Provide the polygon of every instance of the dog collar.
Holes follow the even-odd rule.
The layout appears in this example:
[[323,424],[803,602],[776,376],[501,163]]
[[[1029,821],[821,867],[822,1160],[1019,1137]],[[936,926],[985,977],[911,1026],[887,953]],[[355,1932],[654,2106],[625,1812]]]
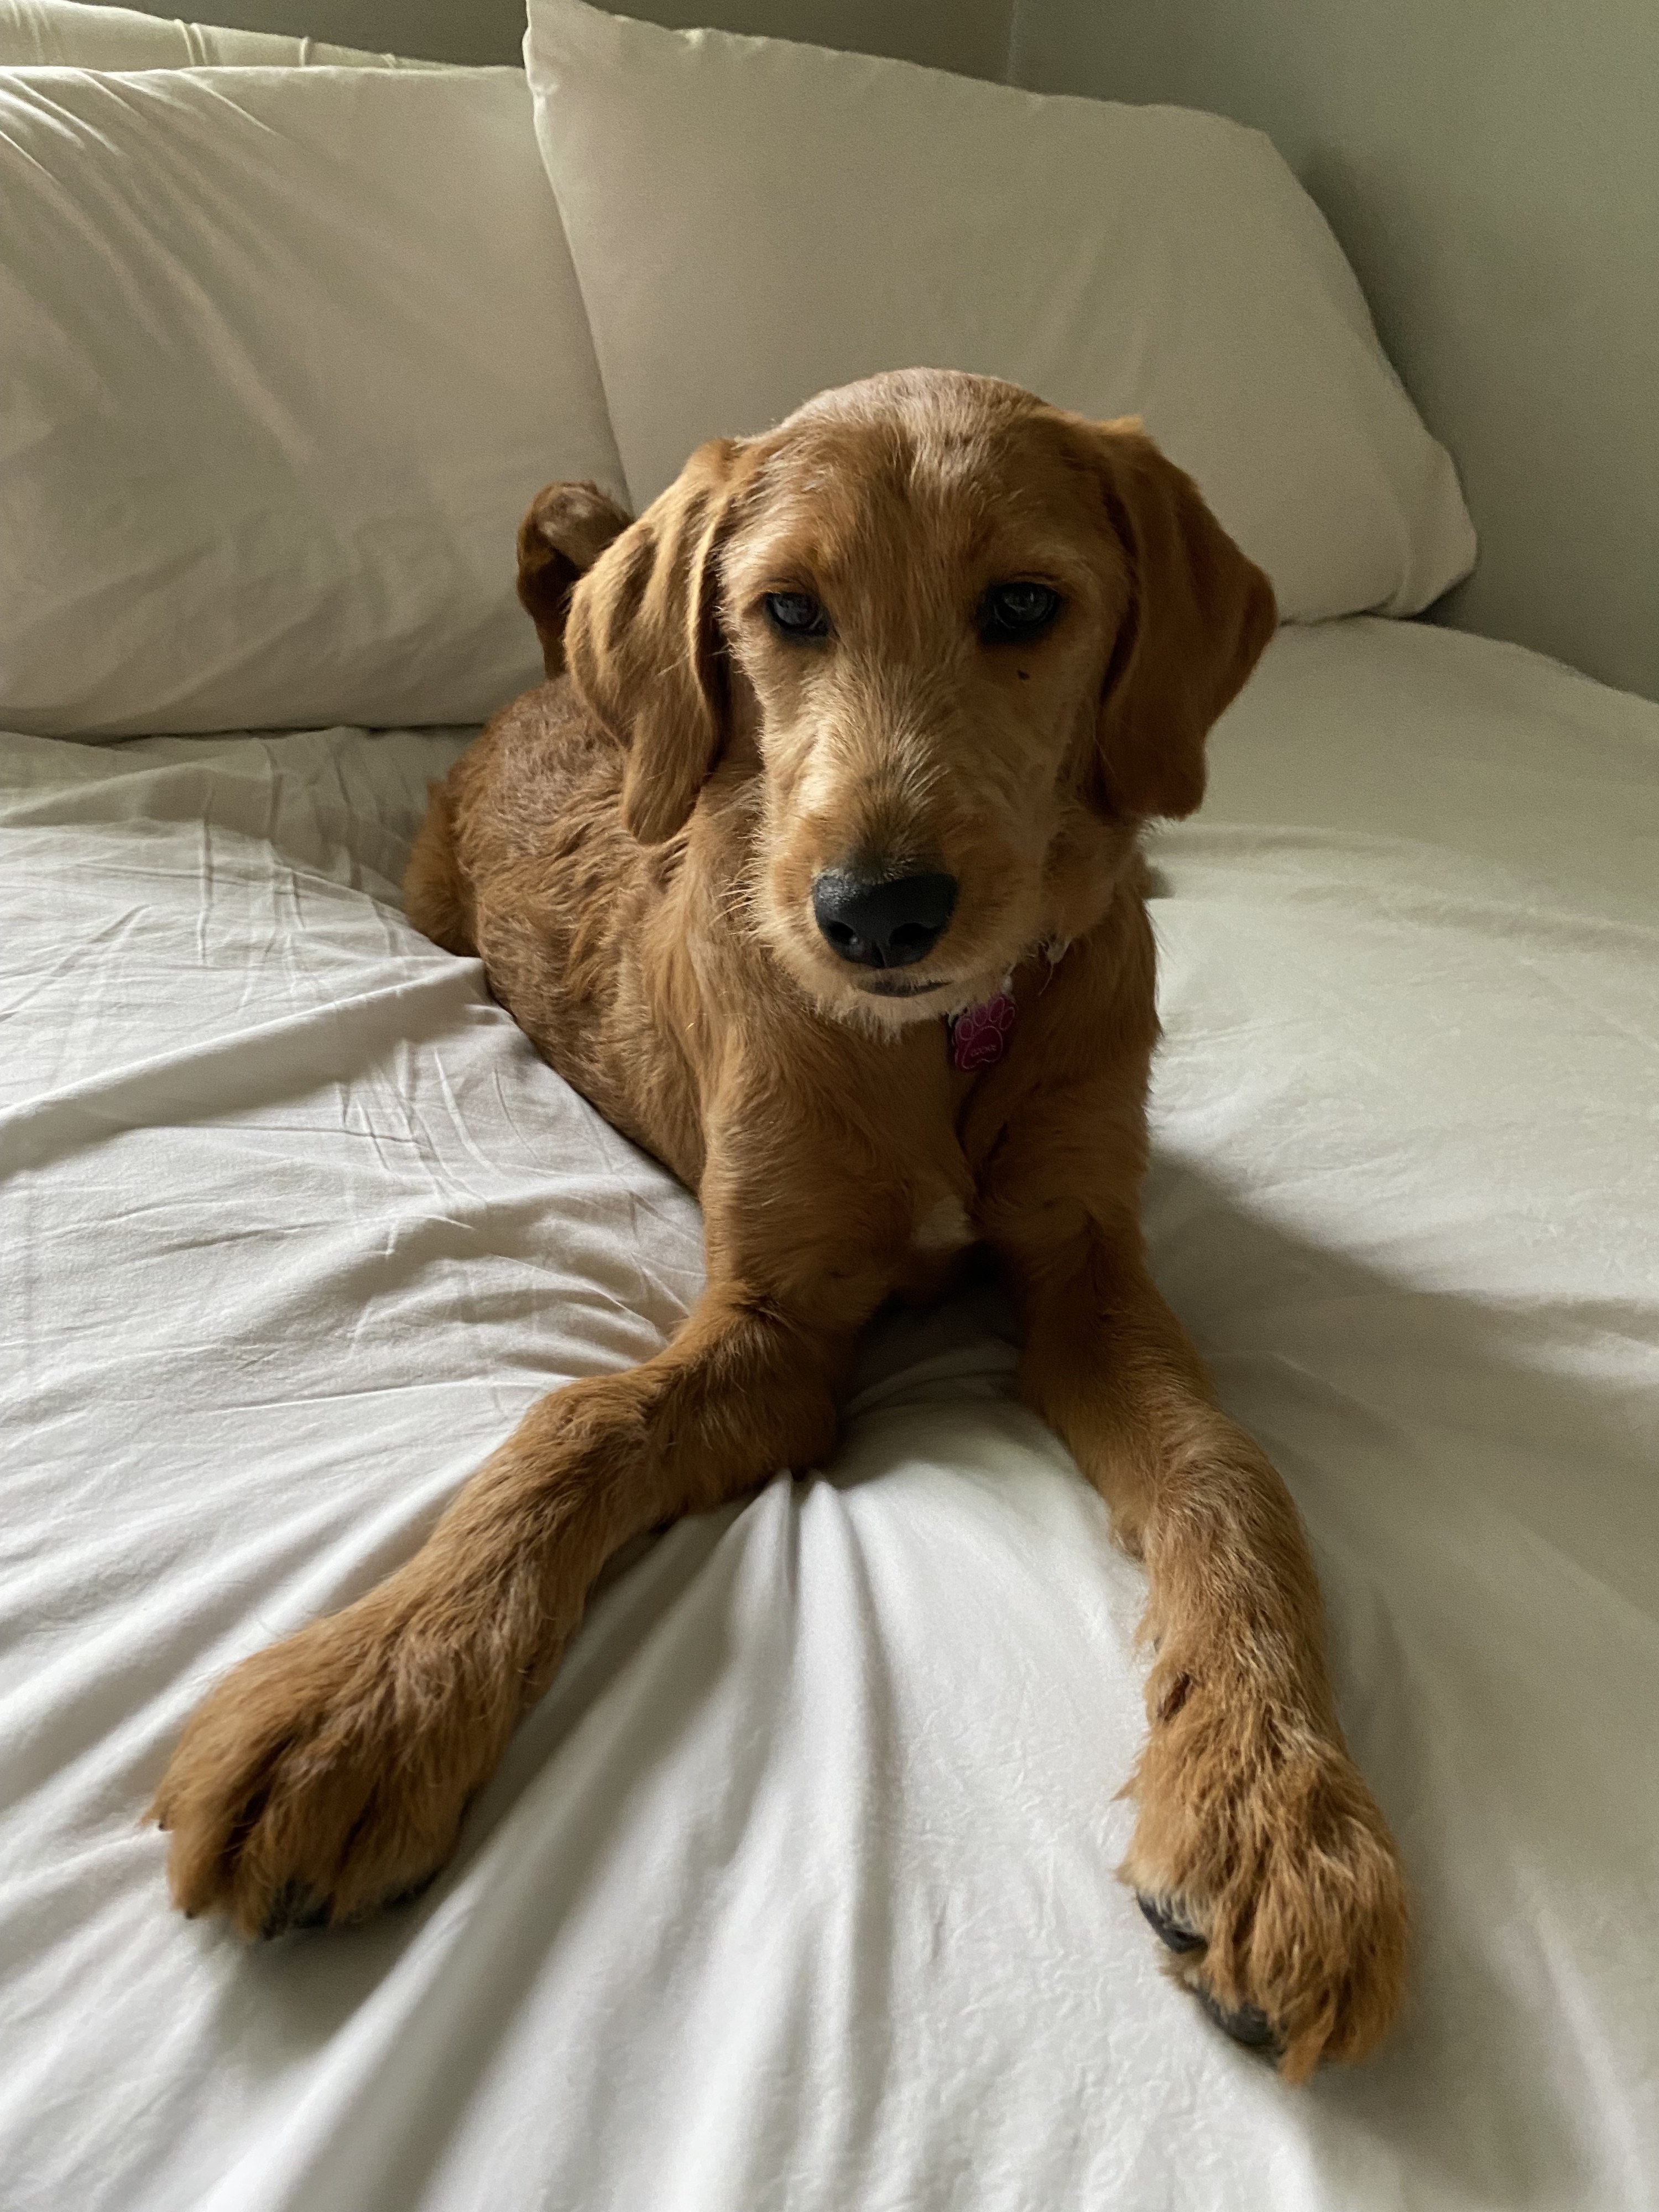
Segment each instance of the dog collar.
[[977,1072],[996,1064],[1004,1056],[1016,1021],[1017,1007],[1012,991],[1012,974],[996,994],[949,1019],[947,1025],[951,1064],[957,1072]]
[[[1006,1054],[1017,1017],[1017,1005],[1012,994],[1013,974],[1011,969],[995,995],[947,1019],[947,1032],[951,1064],[957,1072],[977,1072],[998,1063]],[[1069,950],[1072,939],[1052,938],[1041,949],[1052,971]]]

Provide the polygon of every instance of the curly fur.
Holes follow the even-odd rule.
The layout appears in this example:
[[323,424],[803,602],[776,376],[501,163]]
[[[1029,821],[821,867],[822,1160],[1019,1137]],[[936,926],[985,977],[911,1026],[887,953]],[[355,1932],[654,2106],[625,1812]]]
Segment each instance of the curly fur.
[[[554,1066],[702,1196],[708,1287],[669,1347],[633,1371],[580,1382],[539,1404],[465,1487],[417,1555],[366,1598],[234,1670],[192,1718],[157,1794],[176,1901],[253,1932],[363,1915],[431,1875],[523,1709],[547,1684],[603,1562],[636,1534],[825,1455],[857,1333],[884,1298],[937,1294],[971,1241],[997,1255],[1024,1309],[1024,1393],[1066,1442],[1149,1576],[1149,1734],[1130,1786],[1139,1812],[1125,1867],[1183,1979],[1237,2035],[1272,2043],[1287,2079],[1374,2048],[1401,1996],[1407,1907],[1393,1840],[1342,1742],[1326,1673],[1319,1594],[1295,1507],[1262,1451],[1219,1411],[1199,1360],[1149,1278],[1137,1217],[1155,1017],[1154,957],[1136,839],[1148,816],[1188,813],[1202,798],[1204,735],[1248,675],[1275,619],[1270,588],[1135,424],[1091,424],[992,380],[915,371],[823,396],[764,438],[715,441],[635,524],[588,486],[549,486],[520,533],[520,591],[540,632],[550,680],[501,714],[437,790],[407,877],[410,917],[441,945],[483,957],[493,989]],[[889,869],[946,868],[961,887],[951,924],[899,995],[825,946],[810,908],[818,872],[872,854]],[[1019,1016],[1007,1058],[977,1075],[951,1067],[943,1019],[1012,973]],[[1041,638],[988,644],[974,613],[986,588],[1010,576],[1048,583],[1063,611]],[[811,592],[833,612],[833,635],[808,647],[780,637],[765,606],[773,592]]]

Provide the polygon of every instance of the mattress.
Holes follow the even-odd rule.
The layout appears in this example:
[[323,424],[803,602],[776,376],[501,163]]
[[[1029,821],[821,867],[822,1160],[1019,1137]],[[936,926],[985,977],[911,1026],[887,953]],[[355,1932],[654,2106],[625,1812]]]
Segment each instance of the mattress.
[[695,1205],[539,1063],[481,980],[408,927],[396,886],[425,792],[465,733],[331,732],[123,744],[0,738],[0,2173],[9,2212],[1030,2212],[1030,2208],[1618,2208],[1659,2203],[1659,711],[1516,649],[1424,626],[1362,620],[1282,633],[1215,738],[1210,805],[1155,842],[1164,1025],[1146,1213],[1159,1280],[1297,1497],[1323,1576],[1342,1719],[1402,1843],[1417,1911],[1409,2005],[1380,2057],[1291,2092],[1172,1987],[1115,1867],[1140,1717],[1139,1578],[1063,1451],[1014,1401],[1008,1318],[992,1294],[892,1324],[871,1341],[838,1453],[616,1563],[566,1662],[467,1821],[459,1859],[422,1900],[364,1927],[253,1948],[169,1911],[144,1804],[192,1701],[235,1658],[357,1594],[411,1551],[466,1474],[542,1391],[649,1353],[683,1316],[701,1278]]

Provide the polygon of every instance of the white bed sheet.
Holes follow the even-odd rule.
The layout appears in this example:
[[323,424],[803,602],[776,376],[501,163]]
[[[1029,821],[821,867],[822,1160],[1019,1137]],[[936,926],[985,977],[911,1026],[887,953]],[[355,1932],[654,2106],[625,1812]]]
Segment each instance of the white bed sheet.
[[1028,2212],[1028,2208],[1618,2208],[1659,2203],[1659,712],[1505,646],[1364,620],[1281,635],[1216,740],[1212,804],[1158,847],[1166,1026],[1148,1213],[1161,1279],[1301,1502],[1326,1582],[1342,1713],[1407,1852],[1419,1929],[1408,2012],[1379,2060],[1290,2093],[1167,1984],[1115,1864],[1139,1719],[1139,1580],[1060,1452],[1007,1395],[1013,1355],[994,1303],[906,1322],[876,1346],[833,1469],[672,1531],[611,1581],[426,1899],[370,1927],[249,1949],[164,1907],[161,1839],[135,1824],[191,1702],[234,1658],[356,1593],[411,1548],[451,1492],[538,1392],[658,1344],[699,1280],[696,1209],[538,1062],[479,980],[407,928],[394,889],[425,784],[460,741],[440,733],[138,741],[116,749],[0,739],[0,2201],[14,2212]]

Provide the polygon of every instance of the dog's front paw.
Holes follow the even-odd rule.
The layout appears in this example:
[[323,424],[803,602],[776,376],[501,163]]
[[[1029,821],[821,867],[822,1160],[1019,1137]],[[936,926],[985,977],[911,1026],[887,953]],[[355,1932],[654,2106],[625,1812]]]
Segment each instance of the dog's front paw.
[[1409,1911],[1397,1850],[1381,1812],[1340,1743],[1330,1731],[1234,1684],[1225,1687],[1183,1681],[1164,1717],[1156,1719],[1131,1788],[1139,1814],[1121,1873],[1170,1954],[1172,1971],[1234,2039],[1273,2051],[1286,2080],[1302,2081],[1322,2059],[1355,2061],[1370,2054],[1387,2031],[1403,1995]]
[[453,1626],[401,1613],[384,1589],[240,1664],[192,1715],[156,1794],[149,1815],[170,1833],[168,1880],[175,1904],[188,1915],[222,1911],[245,1936],[275,1936],[289,1929],[356,1920],[423,1886],[451,1855],[466,1802],[495,1765],[517,1713],[509,1681],[493,1680],[479,1653],[457,1643]]

